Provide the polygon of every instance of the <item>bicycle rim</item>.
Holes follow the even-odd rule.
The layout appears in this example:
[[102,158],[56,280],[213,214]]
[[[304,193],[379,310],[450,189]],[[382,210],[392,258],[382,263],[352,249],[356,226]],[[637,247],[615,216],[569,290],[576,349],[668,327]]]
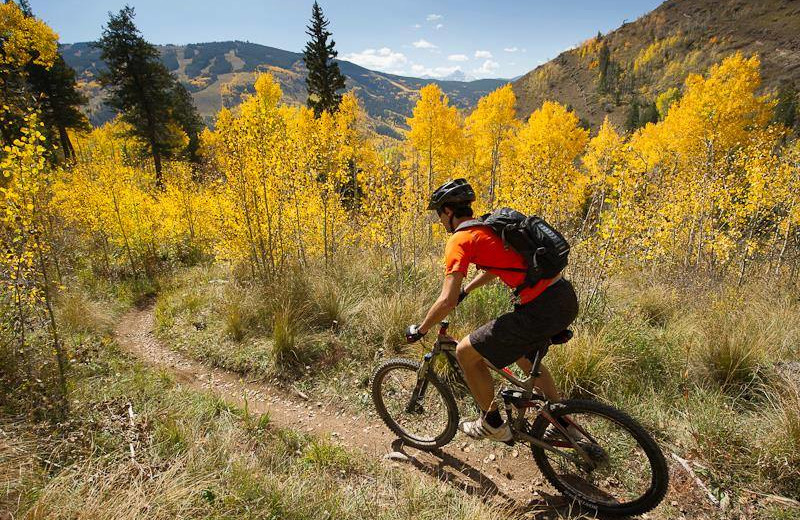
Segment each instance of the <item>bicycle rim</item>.
[[417,383],[417,372],[415,366],[410,364],[394,364],[378,374],[374,383],[387,419],[393,423],[388,425],[401,437],[419,444],[438,444],[444,436],[448,434],[450,429],[450,411],[447,400],[435,383],[429,379],[425,393],[418,406],[409,408],[413,391]]
[[[541,459],[552,471],[552,476],[557,479],[567,494],[598,508],[611,511],[626,508],[646,498],[652,491],[655,480],[653,466],[645,448],[627,426],[617,418],[594,410],[571,410],[568,416],[588,437],[577,442],[592,460],[595,467],[589,467],[547,450],[542,450]],[[551,424],[547,428],[542,438],[551,440],[551,444],[563,454],[580,459],[581,453],[567,441],[556,427]]]

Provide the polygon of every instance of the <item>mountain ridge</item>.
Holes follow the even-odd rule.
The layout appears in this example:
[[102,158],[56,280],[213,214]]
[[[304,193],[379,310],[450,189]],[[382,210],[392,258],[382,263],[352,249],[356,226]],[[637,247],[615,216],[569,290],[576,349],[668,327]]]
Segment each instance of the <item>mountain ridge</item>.
[[[164,64],[190,91],[204,121],[211,126],[220,108],[236,106],[245,95],[252,92],[256,72],[271,72],[283,88],[284,102],[291,104],[304,104],[307,94],[305,83],[306,70],[300,53],[243,41],[234,40],[180,45],[156,45]],[[475,107],[479,98],[509,82],[503,79],[480,79],[467,82],[409,77],[375,71],[345,60],[337,60],[346,79],[348,90],[355,90],[377,132],[396,137],[399,130],[405,128],[405,118],[410,117],[419,91],[423,86],[434,83],[439,85],[454,105],[463,110]],[[87,112],[92,123],[98,125],[112,118],[113,114],[102,102],[104,92],[97,79],[99,73],[104,67],[99,51],[87,41],[60,45],[59,49],[66,62],[75,69],[79,85],[91,100]]]

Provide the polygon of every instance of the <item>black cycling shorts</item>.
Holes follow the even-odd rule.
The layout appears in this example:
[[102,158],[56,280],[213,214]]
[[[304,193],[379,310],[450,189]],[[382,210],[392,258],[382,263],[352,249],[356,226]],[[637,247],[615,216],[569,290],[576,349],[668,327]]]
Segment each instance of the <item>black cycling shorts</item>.
[[572,284],[567,280],[562,278],[550,286],[532,301],[522,305],[516,305],[514,310],[486,323],[469,335],[471,345],[496,368],[506,367],[527,354],[549,343],[551,338],[568,327],[578,315],[578,301]]

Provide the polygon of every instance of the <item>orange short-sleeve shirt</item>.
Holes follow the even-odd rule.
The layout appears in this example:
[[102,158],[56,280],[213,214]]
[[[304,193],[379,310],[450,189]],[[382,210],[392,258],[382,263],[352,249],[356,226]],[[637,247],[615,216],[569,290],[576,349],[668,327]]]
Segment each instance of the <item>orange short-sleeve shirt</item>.
[[[525,278],[525,272],[512,271],[503,269],[495,269],[491,267],[500,268],[525,269],[525,263],[521,255],[511,249],[506,249],[503,244],[502,239],[498,236],[487,226],[475,226],[453,233],[447,242],[444,256],[445,276],[458,271],[467,277],[469,264],[474,264],[480,269],[485,269],[492,273],[497,275],[500,280],[512,289],[523,283]],[[533,300],[547,288],[553,279],[542,279],[533,286],[525,289],[520,294],[520,303],[524,304]]]

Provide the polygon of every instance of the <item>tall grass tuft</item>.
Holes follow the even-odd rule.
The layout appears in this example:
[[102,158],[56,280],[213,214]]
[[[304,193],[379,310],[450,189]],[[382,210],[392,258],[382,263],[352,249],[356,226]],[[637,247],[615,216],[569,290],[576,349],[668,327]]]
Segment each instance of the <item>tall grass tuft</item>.
[[355,290],[347,285],[338,282],[328,277],[318,277],[310,283],[310,296],[313,309],[312,326],[319,328],[339,330],[348,323],[359,308],[359,296]]
[[109,304],[91,300],[81,291],[66,291],[59,296],[56,308],[58,321],[61,325],[66,327],[68,331],[76,333],[97,333],[103,335],[109,335],[113,328],[113,313],[109,308]]
[[363,355],[369,357],[369,351],[375,352],[370,347],[376,346],[392,352],[400,352],[405,345],[403,333],[406,327],[411,324],[419,322],[424,312],[424,305],[429,298],[419,293],[399,291],[390,294],[375,296],[366,300],[361,307],[360,316],[361,327],[368,344],[363,346],[364,350]]
[[760,388],[767,376],[768,362],[779,332],[780,325],[773,320],[774,315],[768,308],[753,304],[736,307],[727,302],[721,302],[701,316],[703,323],[702,334],[692,347],[695,367],[699,381],[709,381],[728,394],[745,396]]
[[273,315],[272,328],[272,354],[276,364],[283,366],[290,365],[298,360],[296,349],[298,337],[297,315],[296,311],[289,305],[279,310]]
[[754,421],[754,430],[761,433],[758,438],[759,456],[759,463],[770,479],[780,487],[780,491],[788,496],[800,496],[800,387],[798,381],[784,376],[779,384],[778,389],[769,396],[769,403],[766,417]]
[[604,395],[611,385],[619,377],[628,361],[618,353],[618,347],[611,339],[608,326],[602,326],[594,330],[579,329],[573,339],[565,344],[552,346],[546,359],[546,363],[564,394],[570,396]]

